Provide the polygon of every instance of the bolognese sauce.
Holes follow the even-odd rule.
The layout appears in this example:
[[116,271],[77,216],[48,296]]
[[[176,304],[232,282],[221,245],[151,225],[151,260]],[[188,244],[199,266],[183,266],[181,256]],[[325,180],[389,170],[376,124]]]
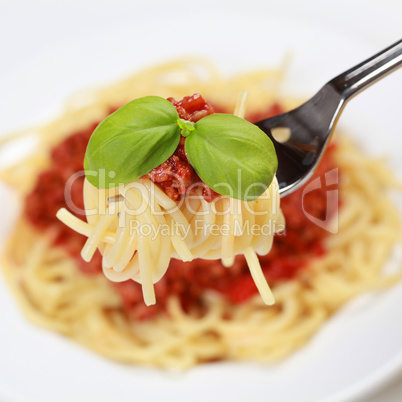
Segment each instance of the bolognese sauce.
[[[168,160],[152,170],[147,174],[144,177],[149,179],[160,187],[172,200],[176,201],[198,187],[202,187],[202,195],[209,203],[220,196],[220,195],[208,187],[199,177],[188,161],[185,149],[185,137],[181,136],[179,145],[174,153]],[[185,97],[181,100],[177,101],[173,98],[167,98],[176,109],[180,118],[190,121],[194,123],[206,116],[215,113],[213,108],[210,104],[206,102],[200,94]]]

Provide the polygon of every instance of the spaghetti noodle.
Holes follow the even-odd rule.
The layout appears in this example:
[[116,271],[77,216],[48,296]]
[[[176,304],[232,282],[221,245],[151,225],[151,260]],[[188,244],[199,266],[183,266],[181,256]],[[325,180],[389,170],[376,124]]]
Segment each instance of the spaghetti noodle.
[[[266,307],[258,295],[248,297],[242,302],[234,303],[217,291],[205,291],[200,297],[202,305],[183,306],[179,297],[173,294],[166,298],[166,309],[145,320],[135,319],[127,315],[115,287],[102,275],[87,275],[77,269],[77,259],[72,257],[74,253],[56,245],[61,234],[50,224],[39,231],[22,215],[1,256],[2,268],[25,314],[36,323],[64,334],[108,357],[120,361],[154,366],[184,368],[202,362],[220,359],[272,361],[283,357],[305,344],[314,332],[345,302],[359,293],[391,285],[400,279],[400,274],[385,276],[381,271],[400,235],[399,213],[387,197],[386,190],[397,186],[382,161],[367,158],[349,142],[342,139],[333,153],[341,174],[340,191],[342,202],[339,214],[339,229],[337,234],[328,234],[325,239],[326,253],[308,261],[308,267],[299,271],[292,280],[276,280],[272,289],[276,300],[275,306]],[[277,90],[282,71],[260,72],[223,81],[210,65],[197,62],[197,72],[202,65],[210,76],[198,76],[192,67],[194,62],[180,61],[144,71],[115,86],[87,94],[88,104],[80,107],[70,104],[64,117],[46,127],[28,131],[38,136],[42,149],[1,174],[1,179],[15,186],[23,198],[31,191],[40,172],[50,164],[48,153],[52,146],[70,133],[85,129],[101,119],[113,108],[133,98],[149,94],[181,97],[192,92],[201,92],[215,104],[233,108],[232,100],[239,89],[246,88],[251,93],[249,110],[254,113],[261,111],[264,105],[274,104],[278,96]],[[113,237],[119,233],[102,233],[105,247],[111,247]],[[81,222],[80,230],[87,235],[88,226]],[[292,106],[290,101],[283,101],[285,109]],[[145,181],[144,188],[150,190],[153,186]],[[112,264],[112,255],[107,265]]]

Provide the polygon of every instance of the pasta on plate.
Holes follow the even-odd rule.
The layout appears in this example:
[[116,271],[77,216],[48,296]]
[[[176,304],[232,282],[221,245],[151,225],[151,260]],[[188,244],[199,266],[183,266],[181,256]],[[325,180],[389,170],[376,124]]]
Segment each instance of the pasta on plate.
[[[130,217],[124,209],[142,199],[156,199],[157,203],[147,203],[147,208],[165,213],[145,216],[160,223],[179,222],[191,228],[192,218],[187,207],[176,208],[171,214],[165,212],[177,206],[164,187],[147,176],[132,184],[137,190],[131,193],[124,187],[107,190],[98,190],[80,176],[71,187],[71,197],[75,205],[96,210],[87,223],[66,205],[64,189],[70,176],[81,169],[87,144],[94,127],[113,110],[135,98],[151,95],[181,99],[193,93],[201,93],[216,111],[229,112],[235,110],[238,92],[245,89],[249,94],[245,118],[254,121],[294,107],[296,101],[280,97],[280,84],[283,79],[283,69],[258,71],[224,79],[210,62],[191,59],[175,61],[144,70],[112,86],[82,94],[68,104],[64,115],[46,126],[29,130],[21,135],[36,135],[40,146],[27,158],[1,172],[0,179],[14,187],[20,193],[23,211],[1,255],[1,267],[25,314],[34,322],[65,335],[110,358],[124,362],[163,367],[188,367],[198,363],[225,359],[274,361],[283,357],[305,344],[330,315],[352,297],[366,291],[391,285],[400,279],[400,274],[384,275],[382,269],[400,236],[399,212],[388,197],[387,190],[398,187],[382,160],[367,158],[350,140],[340,137],[329,148],[317,172],[306,186],[282,200],[274,215],[264,214],[251,218],[244,202],[225,197],[209,202],[198,187],[191,205],[196,210],[206,212],[201,219],[230,224],[229,236],[216,238],[199,234],[186,242],[175,236],[157,236],[153,242],[127,235]],[[286,231],[259,237],[235,236],[235,219],[275,220],[283,224],[282,211],[286,221]],[[257,256],[249,251],[250,245],[261,255],[257,261],[264,283],[267,278],[275,298],[274,306],[267,306],[257,292],[265,285],[256,285],[247,267]],[[141,240],[154,269],[151,276],[145,281],[138,263],[141,253],[134,253]],[[103,254],[103,271],[114,280],[141,279],[148,304],[156,297],[156,305],[145,306],[141,286],[131,280],[114,284],[102,275],[102,255],[96,251],[98,245]],[[275,180],[269,189],[268,203],[279,202]],[[55,216],[60,207],[59,217],[85,236],[81,236],[62,224]],[[242,214],[218,214],[211,211],[235,210],[237,205]],[[266,209],[262,203],[254,202],[253,211]],[[82,247],[87,261],[92,257],[90,264],[80,258]],[[111,208],[112,214],[98,214]],[[122,203],[120,196],[127,198],[128,204]],[[104,228],[97,232],[92,229],[97,226]],[[246,258],[238,254],[245,251]]]

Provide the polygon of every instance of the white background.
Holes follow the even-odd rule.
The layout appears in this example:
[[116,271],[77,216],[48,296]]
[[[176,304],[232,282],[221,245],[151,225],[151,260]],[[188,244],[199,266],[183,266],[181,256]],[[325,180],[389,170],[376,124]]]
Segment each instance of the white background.
[[[38,122],[58,113],[65,97],[83,88],[101,83],[104,78],[103,72],[98,72],[97,63],[102,62],[104,72],[106,64],[109,80],[131,72],[133,56],[128,57],[110,58],[107,53],[91,61],[91,52],[77,54],[77,58],[62,61],[69,66],[60,73],[57,68],[58,60],[52,60],[51,55],[61,48],[69,48],[69,54],[74,54],[71,47],[83,37],[99,34],[105,42],[105,49],[114,44],[108,43],[108,33],[116,20],[124,20],[126,24],[134,24],[140,19],[149,18],[149,31],[143,35],[154,36],[156,40],[167,40],[166,55],[160,54],[150,57],[149,61],[159,61],[166,56],[175,56],[174,42],[178,40],[183,24],[181,10],[214,14],[216,7],[227,9],[227,18],[235,19],[245,13],[257,13],[261,15],[278,15],[291,18],[301,18],[315,24],[333,28],[381,49],[402,37],[402,2],[396,0],[370,1],[276,1],[205,1],[153,1],[145,2],[117,0],[113,1],[77,0],[37,1],[28,0],[22,1],[0,0],[0,113],[1,118],[0,131],[4,132],[21,127],[21,111],[24,112],[23,125]],[[384,389],[365,401],[372,402],[402,400],[402,374]],[[160,33],[152,24],[153,18],[163,18],[165,11],[175,9],[177,17],[171,21],[171,31]],[[20,83],[13,93],[3,93],[1,85],[17,78]],[[24,93],[24,86],[28,82],[44,94],[37,102],[34,93]],[[80,74],[80,63],[92,63],[92,74]],[[44,59],[53,64],[43,66],[49,73],[44,76],[36,73]],[[26,63],[32,65],[32,73],[26,72]],[[193,29],[208,29],[208,23]],[[267,47],[276,38],[269,37],[267,41]],[[198,49],[189,49],[191,54],[196,54]],[[137,47],[141,38],[134,38]],[[396,91],[402,92],[402,88],[395,88]],[[335,45],[328,42],[328,47]]]
[[[148,62],[159,61],[165,57],[175,56],[174,42],[179,40],[179,34],[189,35],[193,33],[181,31],[183,12],[203,13],[207,16],[214,17],[214,9],[227,10],[227,20],[249,14],[300,18],[327,29],[332,28],[381,49],[401,37],[402,3],[398,0],[339,0],[335,1],[291,0],[264,1],[252,0],[204,0],[195,1],[173,0],[165,1],[109,0],[0,0],[0,82],[10,76],[15,77],[23,70],[26,62],[32,63],[35,68],[44,59],[50,60],[49,56],[56,50],[65,47],[70,49],[73,43],[80,43],[80,38],[93,36],[94,41],[101,31],[104,35],[105,48],[113,46],[107,38],[107,33],[114,29],[116,20],[121,20],[129,26],[145,19],[149,20],[150,30],[143,35],[156,41],[167,41],[166,55],[160,54],[149,57]],[[90,64],[94,60],[89,49],[88,54],[76,54],[79,59],[63,60],[70,67],[62,71],[62,75],[57,72],[57,60],[53,61],[55,69],[50,65],[42,66],[47,72],[46,77],[35,75],[35,69],[31,74],[20,76],[21,86],[14,89],[16,93],[0,99],[0,109],[2,116],[1,130],[21,128],[19,124],[20,110],[24,110],[24,123],[41,121],[51,113],[55,114],[58,107],[66,96],[65,83],[68,81],[71,94],[80,89],[102,82],[103,76],[97,72],[96,63],[90,77],[80,74],[80,63]],[[132,71],[133,55],[128,55],[117,60],[108,56],[106,51],[102,60],[103,70],[106,64],[109,78],[117,78]],[[171,31],[160,33],[152,23],[154,18],[159,18],[173,11],[178,17],[171,21]],[[46,97],[42,96],[39,104],[24,91],[24,80],[37,81],[37,88],[46,92]],[[269,50],[270,42],[276,39],[269,36],[266,41],[266,48],[261,52]],[[193,27],[196,30],[208,30],[208,21],[202,26]],[[133,38],[133,45],[140,46],[141,38]],[[198,48],[189,49],[189,54],[197,54]]]

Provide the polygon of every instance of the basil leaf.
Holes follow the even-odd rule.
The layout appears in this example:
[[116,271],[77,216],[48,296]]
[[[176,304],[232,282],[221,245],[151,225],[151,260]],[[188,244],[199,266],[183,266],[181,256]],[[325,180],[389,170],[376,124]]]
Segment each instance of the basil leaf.
[[[84,163],[87,180],[96,187],[109,188],[128,183],[136,180],[164,162],[175,152],[180,140],[180,129],[177,123],[179,116],[173,105],[165,99],[155,96],[149,96],[134,100],[111,114],[98,125],[90,138],[87,148]],[[104,175],[100,170],[104,168]]]
[[228,114],[212,114],[201,119],[194,125],[195,129],[185,140],[185,149],[189,161],[193,166],[200,177],[207,185],[219,194],[242,200],[249,201],[256,199],[267,189],[274,177],[278,164],[274,146],[272,142],[265,133],[252,123],[238,117]]
[[177,121],[178,124],[181,130],[181,135],[184,137],[186,137],[191,134],[192,131],[194,131],[194,123],[190,121],[187,121],[183,119],[179,118]]

